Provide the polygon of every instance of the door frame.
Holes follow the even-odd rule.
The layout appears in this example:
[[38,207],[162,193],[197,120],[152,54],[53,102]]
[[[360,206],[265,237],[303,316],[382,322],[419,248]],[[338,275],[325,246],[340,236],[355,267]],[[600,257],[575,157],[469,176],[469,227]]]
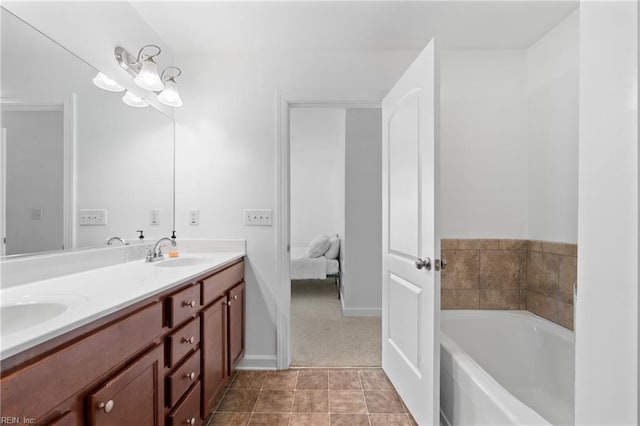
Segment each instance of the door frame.
[[290,353],[290,313],[291,297],[290,262],[290,153],[290,108],[379,108],[387,90],[374,89],[368,90],[314,90],[301,89],[277,91],[276,96],[276,210],[274,217],[276,236],[276,278],[277,282],[276,305],[276,369],[288,369],[291,360]]
[[[0,105],[3,110],[12,111],[63,111],[63,249],[71,249],[77,247],[77,219],[74,213],[76,204],[77,148],[77,131],[76,127],[77,105],[76,93],[72,94],[66,97],[48,99],[36,98],[32,99],[0,98]],[[2,216],[4,221],[6,215],[6,204],[2,204]]]

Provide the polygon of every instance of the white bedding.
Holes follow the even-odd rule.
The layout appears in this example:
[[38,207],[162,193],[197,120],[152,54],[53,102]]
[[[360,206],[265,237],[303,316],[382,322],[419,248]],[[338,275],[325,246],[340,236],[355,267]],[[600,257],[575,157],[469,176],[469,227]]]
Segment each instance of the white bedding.
[[326,279],[327,274],[334,274],[339,273],[339,262],[334,259],[327,259],[324,255],[317,258],[310,258],[306,257],[306,247],[291,247],[291,279]]

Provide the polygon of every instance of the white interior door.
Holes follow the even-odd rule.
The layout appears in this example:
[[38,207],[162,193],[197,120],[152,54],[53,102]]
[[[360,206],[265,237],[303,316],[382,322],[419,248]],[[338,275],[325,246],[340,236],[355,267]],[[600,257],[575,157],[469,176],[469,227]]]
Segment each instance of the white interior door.
[[[440,258],[436,222],[437,158],[437,89],[434,39],[427,46],[383,100],[383,355],[382,360],[383,368],[418,423],[424,425],[439,424],[439,322],[440,290],[439,275],[436,271],[436,258]],[[416,262],[431,260],[431,268]]]

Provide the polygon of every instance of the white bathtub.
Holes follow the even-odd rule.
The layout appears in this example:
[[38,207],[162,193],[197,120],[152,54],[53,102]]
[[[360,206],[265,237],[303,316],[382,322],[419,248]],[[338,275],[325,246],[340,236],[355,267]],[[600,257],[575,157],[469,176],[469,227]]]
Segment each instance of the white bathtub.
[[442,310],[441,315],[441,352],[440,405],[443,424],[453,425],[573,425],[574,387],[574,335],[571,331],[526,311]]

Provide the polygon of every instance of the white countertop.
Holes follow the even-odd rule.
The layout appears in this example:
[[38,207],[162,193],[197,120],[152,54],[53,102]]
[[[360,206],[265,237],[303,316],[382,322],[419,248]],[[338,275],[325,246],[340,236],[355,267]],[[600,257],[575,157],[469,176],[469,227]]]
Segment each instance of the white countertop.
[[[5,359],[27,349],[117,311],[166,290],[189,281],[198,276],[221,267],[243,257],[245,252],[209,252],[181,254],[179,258],[150,263],[139,260],[15,286],[0,290],[0,302],[3,307],[41,303],[62,304],[67,306],[66,310],[50,319],[16,330],[9,330],[10,326],[8,317],[2,318],[5,323],[0,338],[0,359]],[[171,262],[179,262],[180,266],[171,267]],[[61,305],[49,305],[59,309]]]

